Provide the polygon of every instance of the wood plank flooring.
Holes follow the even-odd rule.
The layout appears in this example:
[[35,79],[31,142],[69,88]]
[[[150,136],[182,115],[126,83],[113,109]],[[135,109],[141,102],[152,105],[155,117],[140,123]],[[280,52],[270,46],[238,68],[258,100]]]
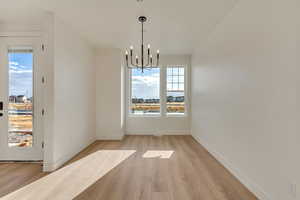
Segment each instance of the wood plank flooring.
[[[126,136],[123,141],[98,141],[94,143],[72,159],[67,165],[69,165],[91,154],[100,150],[134,150],[136,152],[107,173],[101,178],[89,186],[85,190],[75,197],[76,200],[257,200],[257,198],[252,194],[220,164],[199,144],[190,136],[164,136],[160,137],[150,136]],[[42,168],[41,164],[25,164],[17,163],[15,164],[0,164],[0,197],[12,192],[39,179],[41,179],[48,174],[41,172]]]

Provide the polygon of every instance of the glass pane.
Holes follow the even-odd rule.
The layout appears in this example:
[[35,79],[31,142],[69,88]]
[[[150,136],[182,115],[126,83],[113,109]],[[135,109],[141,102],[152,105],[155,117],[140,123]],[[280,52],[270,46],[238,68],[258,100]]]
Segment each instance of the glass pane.
[[178,75],[179,73],[179,68],[175,67],[173,69],[173,74],[171,75]]
[[172,82],[173,80],[172,76],[167,76],[167,82]]
[[144,73],[142,73],[142,71],[138,69],[132,69],[132,75],[131,80],[132,82],[131,87],[132,85],[132,90],[131,105],[130,112],[134,114],[159,114],[160,112],[160,70],[159,68],[155,68],[148,71],[144,71]]
[[179,69],[179,75],[184,75],[184,68],[182,67],[180,68]]
[[173,83],[172,86],[172,90],[178,90],[178,83],[176,82],[177,83]]
[[179,81],[180,83],[184,83],[184,76],[179,76]]
[[174,83],[178,83],[179,81],[179,77],[177,76],[173,76],[173,81]]
[[9,94],[8,117],[8,123],[9,127],[8,134],[8,147],[32,147],[33,141],[33,119],[32,115],[33,111],[33,53],[32,48],[15,48],[13,49],[9,49],[8,53],[9,65],[8,63],[9,71]]
[[170,114],[184,114],[185,112],[184,94],[184,92],[174,92],[168,91],[167,94],[167,113]]
[[183,90],[182,91],[184,90],[184,85],[185,84],[181,83],[179,85],[179,90]]
[[167,90],[172,90],[172,83],[168,83],[167,86]]

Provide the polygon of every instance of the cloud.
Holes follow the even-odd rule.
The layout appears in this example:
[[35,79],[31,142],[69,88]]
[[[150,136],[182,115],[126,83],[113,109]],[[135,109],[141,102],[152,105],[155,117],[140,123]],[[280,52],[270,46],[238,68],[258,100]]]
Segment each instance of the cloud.
[[19,62],[13,61],[9,61],[9,68],[12,69],[16,69],[14,70],[20,69],[18,70],[25,69],[30,69],[31,67],[32,66],[28,66],[20,65]]
[[154,73],[150,75],[133,75],[132,78],[132,97],[139,98],[159,98],[159,90],[160,74],[158,73]]
[[10,61],[9,64],[11,66],[18,66],[20,64],[18,62]]
[[18,70],[15,69],[11,70],[10,68],[9,72],[13,74],[13,73],[18,74],[32,73],[32,70],[20,70],[16,69]]
[[156,73],[151,76],[136,75],[132,76],[132,80],[133,84],[142,84],[148,86],[156,85],[159,84],[159,73]]
[[28,73],[32,73],[32,71],[31,67],[27,67],[19,64],[19,63],[14,61],[10,61],[9,64],[9,73],[17,73],[21,74]]
[[9,75],[10,91],[10,95],[28,95],[28,97],[31,97],[32,95],[32,71],[31,69],[20,69],[19,66],[12,66],[10,65]]
[[28,95],[28,97],[32,97],[33,81],[33,61],[32,54],[24,53],[26,54],[20,53],[11,53],[13,54],[9,54],[9,94],[12,95]]
[[9,67],[10,70],[18,70],[19,68],[15,66],[11,65]]

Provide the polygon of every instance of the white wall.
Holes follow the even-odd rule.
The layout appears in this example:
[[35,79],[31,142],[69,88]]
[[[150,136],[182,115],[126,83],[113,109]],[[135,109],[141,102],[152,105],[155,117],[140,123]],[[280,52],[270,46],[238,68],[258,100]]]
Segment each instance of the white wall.
[[[48,33],[49,35],[53,34],[52,43],[53,41],[53,56],[54,62],[52,66],[54,70],[49,70],[46,78],[49,91],[48,97],[53,98],[53,102],[48,102],[46,109],[46,114],[51,113],[53,122],[52,133],[52,137],[46,136],[46,150],[52,154],[45,161],[45,170],[51,170],[55,169],[71,158],[95,140],[95,119],[96,115],[95,110],[96,105],[95,100],[96,99],[95,92],[95,57],[93,48],[68,26],[58,18],[54,16],[52,33]],[[52,48],[51,44],[45,48]]]
[[192,134],[199,142],[203,144],[245,184],[262,199],[283,200],[300,199],[299,187],[297,197],[293,198],[290,189],[290,183],[296,183],[300,187],[299,135],[300,103],[299,99],[300,81],[299,77],[300,71],[300,61],[299,57],[300,47],[300,15],[299,11],[300,5],[299,1],[289,0],[242,0],[235,7],[216,28],[206,44],[198,44],[199,48],[193,53],[192,70]]
[[[191,57],[188,55],[162,55],[161,57],[160,64],[164,70],[166,66],[175,65],[182,65],[186,66],[187,70],[186,78],[187,82],[186,87],[186,109],[187,111],[186,116],[167,116],[163,115],[159,116],[135,116],[129,115],[130,94],[129,87],[130,89],[129,76],[128,69],[126,75],[127,84],[126,91],[126,104],[125,108],[126,118],[126,134],[142,135],[145,134],[165,134],[163,135],[178,134],[180,135],[185,134],[190,134],[190,99],[190,67]],[[161,95],[166,94],[165,89],[161,83]],[[163,77],[165,75],[162,69],[161,71]],[[161,99],[162,105],[165,99]]]
[[118,49],[101,49],[97,50],[96,61],[97,65],[96,78],[96,113],[97,111],[96,120],[96,125],[97,139],[121,139],[124,134],[124,122],[122,108],[123,110],[123,90],[122,92],[123,84],[123,80],[122,78],[123,74],[121,59],[121,51]]

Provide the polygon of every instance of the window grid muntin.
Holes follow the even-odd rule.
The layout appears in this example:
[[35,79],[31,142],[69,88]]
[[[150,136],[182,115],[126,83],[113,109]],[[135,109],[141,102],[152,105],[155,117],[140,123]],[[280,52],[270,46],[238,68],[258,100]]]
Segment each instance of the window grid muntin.
[[[173,92],[176,91],[184,92],[184,67],[179,66],[181,67],[175,66],[177,67],[167,67],[167,91]],[[180,89],[181,88],[183,89]]]

